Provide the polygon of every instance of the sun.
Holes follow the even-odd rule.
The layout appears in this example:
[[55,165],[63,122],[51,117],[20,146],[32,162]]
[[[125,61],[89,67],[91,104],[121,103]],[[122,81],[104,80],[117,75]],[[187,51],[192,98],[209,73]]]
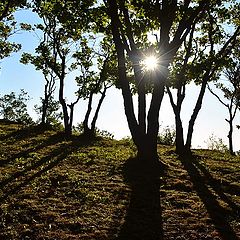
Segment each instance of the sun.
[[158,65],[158,60],[156,56],[152,55],[153,56],[149,56],[145,58],[142,62],[143,69],[147,71],[153,71],[157,69]]

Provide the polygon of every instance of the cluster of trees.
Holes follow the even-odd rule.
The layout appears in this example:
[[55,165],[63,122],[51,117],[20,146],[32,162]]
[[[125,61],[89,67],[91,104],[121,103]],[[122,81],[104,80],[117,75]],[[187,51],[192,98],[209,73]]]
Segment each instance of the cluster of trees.
[[[0,55],[2,59],[20,47],[5,41],[14,30],[13,12],[19,7],[26,7],[37,13],[41,19],[41,23],[35,26],[22,24],[23,29],[33,31],[37,29],[42,31],[42,38],[34,54],[26,53],[22,56],[21,63],[31,63],[43,74],[46,81],[41,110],[43,124],[47,122],[49,108],[54,105],[53,93],[56,88],[56,81],[58,81],[58,102],[61,106],[65,131],[67,135],[71,135],[74,107],[80,99],[88,99],[88,109],[83,124],[85,134],[94,135],[98,113],[108,88],[114,85],[122,90],[125,112],[133,141],[137,147],[139,159],[150,164],[158,163],[157,147],[159,126],[159,114],[163,97],[168,94],[175,117],[176,135],[176,150],[178,154],[185,154],[191,152],[191,143],[196,119],[201,108],[205,92],[208,88],[228,110],[229,114],[228,122],[230,131],[228,135],[230,152],[234,154],[232,140],[233,120],[239,107],[240,93],[239,73],[240,69],[239,60],[239,47],[240,23],[239,19],[240,3],[236,0],[174,0],[170,1],[166,0],[149,1],[145,0],[106,0],[102,1],[86,0],[82,1],[76,0],[71,1],[55,0],[35,0],[30,3],[9,0],[0,3],[1,28],[0,39],[2,46]],[[184,135],[181,112],[186,93],[186,87],[191,81],[200,86],[200,90],[189,121],[186,139]],[[76,101],[67,103],[64,93],[66,75],[72,72],[77,73],[76,82],[79,88],[76,93]],[[156,68],[149,70],[144,69],[142,65],[143,59],[148,56],[156,56],[158,64]],[[101,97],[91,124],[89,124],[89,116],[91,112],[93,97],[95,93],[100,93]],[[209,85],[211,81],[224,93],[224,100]],[[151,95],[151,99],[149,109],[146,103],[146,95]],[[138,99],[137,106],[133,104],[133,95],[137,95]],[[155,36],[155,41],[148,41],[151,34]],[[226,80],[221,81],[224,75]]]

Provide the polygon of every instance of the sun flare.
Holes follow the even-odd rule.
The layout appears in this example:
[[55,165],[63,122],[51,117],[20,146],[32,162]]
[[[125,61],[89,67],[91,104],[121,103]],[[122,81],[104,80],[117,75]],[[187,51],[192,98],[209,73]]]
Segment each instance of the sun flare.
[[147,71],[152,71],[156,70],[156,69],[158,66],[158,61],[157,57],[152,55],[153,56],[149,56],[147,57],[142,61],[143,69]]

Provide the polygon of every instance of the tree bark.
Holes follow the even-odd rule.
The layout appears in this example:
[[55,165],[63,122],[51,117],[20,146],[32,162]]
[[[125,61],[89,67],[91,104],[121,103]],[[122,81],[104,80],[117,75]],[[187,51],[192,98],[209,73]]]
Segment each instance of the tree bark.
[[192,135],[193,135],[195,121],[196,121],[199,111],[201,110],[203,98],[205,93],[207,84],[209,77],[209,73],[206,73],[204,77],[203,78],[201,87],[199,95],[194,109],[190,119],[188,128],[186,144],[185,145],[185,152],[191,152]]
[[233,121],[236,115],[236,112],[238,108],[236,104],[235,109],[233,109],[234,107],[233,108],[234,97],[232,97],[231,100],[229,107],[228,105],[229,117],[229,121],[227,118],[226,120],[229,124],[229,131],[228,135],[229,143],[229,152],[231,155],[235,155],[234,151],[233,150]]
[[101,107],[104,99],[106,95],[107,87],[105,86],[98,103],[93,119],[91,123],[91,130],[92,134],[94,134],[95,136],[96,122],[97,121],[100,110]]
[[232,155],[234,155],[233,146],[233,120],[231,119],[228,121],[229,125],[229,131],[228,135],[229,143],[229,153]]
[[88,136],[89,135],[91,131],[88,125],[90,115],[92,108],[93,92],[91,92],[89,96],[88,103],[87,111],[85,115],[85,117],[83,123],[83,127],[84,133],[82,133],[86,136]]
[[175,142],[176,146],[176,153],[180,155],[184,154],[185,150],[184,145],[184,140],[183,129],[182,122],[180,116],[180,112],[178,112],[177,115],[175,115],[176,132],[176,138]]
[[176,147],[176,153],[180,155],[182,155],[185,153],[184,140],[183,128],[182,124],[181,115],[181,109],[183,101],[185,97],[185,83],[181,84],[179,84],[177,91],[177,102],[175,105],[172,94],[169,87],[167,87],[167,90],[171,105],[172,106],[175,117],[175,121],[176,137],[175,141]]
[[69,118],[67,106],[66,102],[63,96],[64,88],[65,69],[65,57],[62,57],[61,70],[61,74],[59,80],[60,80],[59,93],[59,101],[62,107],[63,113],[64,122],[65,134],[68,136],[70,136],[72,130],[69,124]]

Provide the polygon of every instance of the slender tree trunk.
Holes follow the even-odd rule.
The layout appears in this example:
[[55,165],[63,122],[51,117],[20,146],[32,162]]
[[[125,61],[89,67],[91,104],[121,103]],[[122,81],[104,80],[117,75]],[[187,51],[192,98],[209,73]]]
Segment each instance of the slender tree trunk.
[[104,99],[106,95],[107,87],[104,87],[104,89],[101,95],[101,97],[98,103],[93,119],[91,123],[91,132],[94,136],[95,134],[96,125],[96,121],[97,121],[100,110],[101,107]]
[[91,92],[89,96],[88,103],[87,111],[85,115],[85,117],[83,123],[84,135],[89,136],[91,131],[88,125],[90,115],[92,108],[93,92]]
[[201,87],[199,95],[194,109],[190,119],[188,128],[186,144],[185,145],[185,152],[191,152],[192,135],[193,135],[195,121],[196,121],[199,111],[201,110],[203,98],[204,96],[207,84],[207,81],[209,77],[209,74],[206,74],[203,78]]
[[59,101],[62,107],[63,115],[64,124],[65,132],[66,135],[69,136],[71,135],[71,128],[69,124],[69,118],[67,105],[64,98],[63,97],[64,81],[64,79],[62,78],[60,78],[60,82],[59,95]]
[[65,100],[63,96],[64,94],[64,88],[65,70],[65,58],[66,57],[62,56],[61,70],[61,74],[59,76],[60,83],[59,90],[59,101],[62,107],[64,123],[65,133],[67,136],[71,136],[72,132],[72,128],[69,121],[70,121],[70,118],[68,112],[68,108]]
[[68,132],[69,136],[72,135],[72,131],[73,121],[74,108],[75,104],[73,103],[72,103],[69,105],[70,111],[69,125],[68,128],[69,128]]
[[185,150],[184,145],[184,141],[183,128],[181,119],[180,114],[180,110],[175,116],[176,132],[176,138],[175,142],[176,146],[176,153],[181,155],[184,154]]
[[46,120],[48,105],[49,99],[48,95],[48,91],[49,81],[47,81],[47,83],[45,85],[44,93],[44,97],[42,105],[42,111],[41,124],[44,124],[42,125],[46,124]]
[[227,118],[226,121],[227,121],[229,125],[229,129],[228,136],[227,135],[229,142],[229,152],[231,155],[235,155],[233,149],[233,116],[230,108],[229,111],[230,116],[229,121]]
[[44,125],[46,124],[46,117],[47,113],[48,103],[47,99],[44,99],[43,102],[42,107],[42,111],[41,124]]
[[233,141],[232,137],[233,133],[233,127],[232,122],[233,121],[229,122],[230,127],[228,136],[229,142],[229,151],[231,155],[234,155],[233,146]]
[[180,155],[184,154],[185,153],[184,140],[183,128],[182,124],[181,115],[181,109],[182,103],[185,97],[185,82],[184,84],[180,84],[177,90],[177,102],[175,105],[172,94],[169,87],[167,87],[167,90],[170,101],[175,117],[175,121],[176,137],[175,141],[176,147],[176,153]]
[[60,96],[59,100],[62,107],[63,113],[64,126],[66,135],[71,135],[71,128],[69,124],[69,119],[67,106],[65,100],[66,99],[64,99],[61,97]]

